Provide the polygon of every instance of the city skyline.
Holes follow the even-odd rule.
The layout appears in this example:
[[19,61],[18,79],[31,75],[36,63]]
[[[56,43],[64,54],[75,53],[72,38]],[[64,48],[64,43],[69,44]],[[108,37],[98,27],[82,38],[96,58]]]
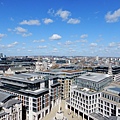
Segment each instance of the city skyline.
[[0,49],[1,53],[3,53],[8,56],[37,55],[49,55],[72,56],[107,56],[116,57],[120,56],[120,33],[119,35],[120,27],[120,8],[118,0],[114,1],[105,0],[100,1],[93,0],[92,2],[88,0],[79,0],[73,1],[65,0],[67,1],[61,0],[44,0],[38,1],[40,0],[32,1],[34,0],[25,1],[21,0],[21,1],[14,0],[8,1],[10,0],[0,0],[0,16],[1,14],[0,23],[1,28],[0,31]]

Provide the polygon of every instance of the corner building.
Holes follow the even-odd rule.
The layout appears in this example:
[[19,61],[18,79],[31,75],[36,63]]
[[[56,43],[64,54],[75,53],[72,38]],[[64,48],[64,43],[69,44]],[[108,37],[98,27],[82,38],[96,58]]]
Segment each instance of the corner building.
[[106,120],[106,115],[105,117],[101,114],[99,112],[99,100],[101,97],[102,93],[102,89],[106,86],[111,83],[112,79],[112,77],[110,75],[97,73],[87,73],[82,75],[76,79],[76,83],[75,84],[71,86],[70,91],[70,99],[66,101],[66,109],[70,109],[70,112],[72,112],[77,115],[82,117],[82,119],[93,120],[99,120],[99,118]]
[[41,75],[36,73],[26,73],[17,75],[9,76],[3,76],[1,79],[1,83],[4,85],[0,87],[1,91],[3,91],[11,93],[15,95],[17,95],[19,100],[22,101],[23,111],[23,120],[39,120],[46,116],[45,115],[49,113],[54,104],[51,102],[54,100],[50,99],[56,95],[55,101],[53,102],[57,104],[58,98],[59,98],[59,94],[60,90],[55,90],[57,91],[56,94],[52,94],[55,93],[52,91],[54,87],[54,89],[58,89],[59,87],[59,83],[51,78],[49,80],[49,77],[45,75]]

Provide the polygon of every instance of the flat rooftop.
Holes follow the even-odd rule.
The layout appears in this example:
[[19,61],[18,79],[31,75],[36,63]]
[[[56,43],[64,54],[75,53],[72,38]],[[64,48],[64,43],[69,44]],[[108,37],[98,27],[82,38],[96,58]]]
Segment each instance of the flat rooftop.
[[117,94],[117,96],[120,92],[120,86],[109,86],[105,88],[106,91],[111,92],[114,94]]
[[87,72],[89,73],[82,74],[82,75],[77,78],[80,79],[84,79],[96,82],[98,82],[108,77],[110,77],[110,75],[101,73],[95,73]]
[[96,91],[92,89],[86,88],[79,87],[75,88],[75,89],[83,92],[89,94],[93,94],[97,92],[98,91]]
[[100,114],[95,113],[91,113],[90,115],[97,119],[102,120],[110,120],[108,119],[110,118],[104,117]]
[[12,94],[1,91],[0,92],[0,102],[2,102],[7,99],[7,98],[11,96],[11,97],[15,97],[15,95],[12,95]]
[[26,90],[22,89],[18,91],[21,92],[23,92],[24,93],[33,95],[37,95],[41,94],[45,92],[49,92],[49,89],[45,88],[40,88],[42,89],[34,90],[35,91],[30,90]]
[[18,82],[17,81],[25,83],[37,83],[45,80],[47,79],[43,79],[41,78],[47,75],[42,75],[35,73],[21,73],[23,74],[18,74],[11,76],[2,76],[1,78],[3,82],[4,80],[5,79],[14,81]]

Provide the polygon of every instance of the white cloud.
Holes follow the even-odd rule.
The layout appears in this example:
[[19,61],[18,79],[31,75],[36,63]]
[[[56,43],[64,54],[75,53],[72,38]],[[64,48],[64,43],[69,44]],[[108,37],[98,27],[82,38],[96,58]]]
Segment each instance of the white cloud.
[[55,51],[58,51],[58,49],[56,48],[52,49]]
[[88,37],[88,34],[83,34],[79,37],[83,39]]
[[33,40],[34,43],[45,42],[45,40],[43,39],[39,40]]
[[63,44],[59,42],[56,44],[61,45]]
[[92,47],[96,47],[97,45],[97,43],[91,43],[90,46]]
[[27,50],[28,52],[32,52],[32,50]]
[[79,21],[81,20],[77,19],[70,18],[67,22],[67,23],[72,24],[79,24],[81,22]]
[[17,49],[18,52],[22,50],[18,49]]
[[64,20],[68,19],[69,16],[71,16],[71,12],[64,10],[60,9],[56,12],[56,16],[57,15],[63,19]]
[[100,11],[97,11],[93,14],[97,14],[101,12]]
[[0,32],[0,39],[1,39],[6,36],[8,35],[4,34],[1,34]]
[[27,37],[32,35],[32,33],[26,33],[28,34],[25,33],[21,35],[24,37]]
[[7,30],[10,32],[13,30],[9,28]]
[[80,42],[85,43],[89,42],[88,41],[83,39],[81,40],[80,41]]
[[46,19],[43,19],[43,22],[46,24],[53,23],[53,20],[48,18],[44,18]]
[[17,27],[12,31],[15,31],[17,34],[26,33],[27,31],[28,30],[21,27]]
[[52,52],[58,52],[58,49],[56,48],[54,48]]
[[28,52],[32,52],[32,50],[27,50]]
[[71,45],[73,43],[71,41],[67,41],[66,40],[65,45]]
[[109,11],[105,16],[106,22],[110,23],[117,22],[119,21],[120,15],[120,9],[117,10],[112,13]]
[[75,52],[77,51],[73,49],[69,49],[69,52]]
[[39,46],[40,50],[41,49],[47,48],[46,44],[45,46]]
[[17,42],[12,43],[7,45],[8,48],[13,47],[19,43]]
[[83,39],[79,40],[74,41],[76,42],[87,43],[88,41],[86,39]]
[[8,28],[8,31],[11,32],[16,32],[14,33],[19,34],[23,36],[23,37],[27,37],[32,35],[32,33],[29,33],[28,30],[21,27],[16,27],[16,28],[12,30],[13,29]]
[[51,15],[54,15],[54,11],[51,7],[51,9],[49,9],[47,13]]
[[38,20],[30,20],[26,21],[28,20],[22,20],[24,21],[20,22],[20,25],[40,25],[40,21]]
[[11,17],[10,20],[13,21],[15,20]]
[[54,34],[50,37],[48,38],[51,40],[58,40],[62,38],[61,36],[57,34]]
[[111,42],[110,44],[109,42],[109,47],[115,47],[116,45],[116,43],[115,42]]

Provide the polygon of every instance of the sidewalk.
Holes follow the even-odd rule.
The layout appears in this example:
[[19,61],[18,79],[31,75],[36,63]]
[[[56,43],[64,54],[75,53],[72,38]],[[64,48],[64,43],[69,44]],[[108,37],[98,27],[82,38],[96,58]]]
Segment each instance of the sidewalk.
[[[69,115],[68,113],[70,112],[68,108],[66,111],[65,106],[65,102],[63,99],[61,102],[61,105],[64,116],[68,118],[68,120],[82,120],[82,118],[77,116],[73,114],[73,112]],[[60,105],[58,105],[54,107],[49,114],[45,116],[42,120],[52,120],[53,118],[54,117],[55,117],[57,110],[58,112],[59,106]],[[73,119],[72,117],[73,115]]]

